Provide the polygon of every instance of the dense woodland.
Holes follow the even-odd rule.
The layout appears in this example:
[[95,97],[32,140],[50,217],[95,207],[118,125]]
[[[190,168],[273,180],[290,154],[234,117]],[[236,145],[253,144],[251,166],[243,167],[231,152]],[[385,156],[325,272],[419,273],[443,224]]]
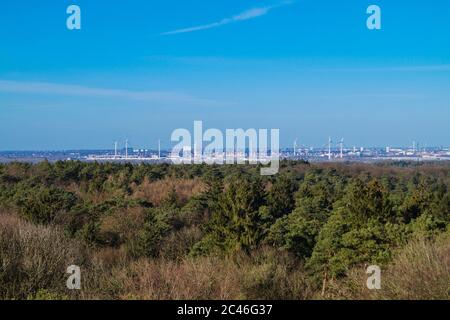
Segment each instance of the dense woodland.
[[[400,162],[369,164],[330,163],[314,164],[284,161],[279,175],[261,178],[258,166],[161,165],[64,162],[31,164],[15,163],[0,165],[0,299],[450,299],[450,223],[449,163],[418,163]],[[382,270],[382,290],[368,290],[366,286],[366,266],[378,264]],[[66,268],[74,263],[82,269],[82,290],[66,289]]]

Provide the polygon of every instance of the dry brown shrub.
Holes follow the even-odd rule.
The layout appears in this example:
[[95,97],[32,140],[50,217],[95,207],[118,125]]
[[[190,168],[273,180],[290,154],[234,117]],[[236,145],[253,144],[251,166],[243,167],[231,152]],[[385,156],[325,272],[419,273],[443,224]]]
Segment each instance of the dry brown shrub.
[[188,257],[177,261],[161,258],[153,260],[143,259],[113,268],[109,276],[101,275],[102,280],[99,285],[102,291],[96,290],[91,291],[101,295],[88,297],[93,298],[103,297],[108,292],[110,299],[124,299],[181,300],[185,299],[189,300],[210,299],[214,300],[227,299],[235,300],[246,299],[307,299],[313,295],[306,282],[306,275],[300,266],[293,265],[289,258],[284,254],[271,249],[262,249],[249,256],[244,254],[227,258],[211,257]]
[[403,300],[407,299],[416,300],[433,300],[437,299],[450,300],[450,241],[448,236],[444,236],[434,241],[422,239],[415,239],[398,252],[391,264],[381,269],[381,290],[369,290],[366,286],[366,282],[368,275],[365,274],[366,267],[361,267],[350,270],[346,279],[342,281],[336,281],[330,284],[326,297],[334,299],[358,299]]
[[100,204],[104,202],[112,197],[112,194],[109,192],[100,192],[102,191],[91,192],[87,191],[87,183],[85,182],[81,182],[80,184],[73,182],[72,182],[64,186],[62,186],[63,189],[70,192],[74,193],[78,198],[90,203],[95,204]]
[[172,190],[176,190],[177,198],[181,205],[185,204],[189,199],[191,197],[199,194],[205,191],[205,185],[199,178],[189,179],[181,179],[166,177],[165,179],[152,182],[146,177],[140,185],[133,187],[133,198],[138,199],[142,199],[148,201],[158,207],[169,195]]
[[27,167],[27,166],[22,163],[18,163],[12,162],[14,163],[10,163],[4,167],[4,175],[18,179],[24,179],[30,177],[30,173]]
[[168,236],[164,239],[159,253],[161,257],[168,259],[177,260],[181,259],[188,255],[190,251],[194,244],[200,241],[204,235],[198,226],[193,226],[191,227],[187,227],[180,230],[171,232]]
[[95,252],[95,254],[92,254],[92,258],[91,262],[94,266],[99,267],[103,269],[112,268],[120,266],[126,266],[130,261],[126,250],[124,247],[116,248],[106,247],[98,248]]
[[131,264],[126,268],[117,269],[112,272],[112,281],[108,281],[107,287],[115,286],[120,283],[120,289],[117,298],[122,299],[128,299],[132,298],[139,299],[164,300],[171,299],[178,300],[187,299],[191,300],[206,299],[239,299],[239,273],[236,265],[226,261],[210,257],[203,257],[194,259],[189,258],[179,262],[164,259],[152,260],[140,260]]
[[279,251],[269,247],[265,247],[258,250],[249,256],[241,256],[238,260],[242,276],[241,285],[241,290],[243,295],[246,299],[281,300],[303,300],[311,298],[313,293],[307,279],[307,275],[302,266],[291,255],[284,251]]
[[117,210],[113,213],[109,215],[105,216],[101,219],[100,232],[103,234],[116,234],[119,238],[119,243],[122,243],[134,237],[136,230],[140,229],[144,223],[145,217],[144,208],[138,207],[131,207],[127,208],[122,208]]
[[50,289],[55,292],[67,292],[66,285],[67,276],[66,271],[70,265],[82,266],[85,261],[86,255],[81,244],[75,241],[66,238],[62,232],[55,228],[35,225],[25,222],[14,216],[1,214],[0,219],[0,299],[24,299],[42,289]]

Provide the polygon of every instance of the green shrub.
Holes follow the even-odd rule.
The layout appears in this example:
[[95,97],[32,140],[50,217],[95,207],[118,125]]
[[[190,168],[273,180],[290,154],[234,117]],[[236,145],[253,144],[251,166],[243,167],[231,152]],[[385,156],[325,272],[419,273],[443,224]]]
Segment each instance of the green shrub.
[[167,235],[170,230],[167,213],[162,209],[153,209],[153,208],[146,211],[145,221],[142,229],[138,231],[136,237],[129,242],[128,246],[128,250],[133,257],[154,257],[158,256],[163,238]]
[[55,300],[59,301],[63,300],[67,300],[70,298],[66,295],[62,295],[57,293],[54,293],[48,290],[43,289],[39,289],[35,294],[32,294],[27,297],[27,300],[38,300],[42,301],[49,300]]
[[74,194],[55,187],[44,187],[40,186],[18,191],[15,197],[16,199],[16,203],[21,209],[23,215],[29,220],[35,223],[47,224],[52,222],[58,214],[69,210],[76,204],[77,200],[76,196]]

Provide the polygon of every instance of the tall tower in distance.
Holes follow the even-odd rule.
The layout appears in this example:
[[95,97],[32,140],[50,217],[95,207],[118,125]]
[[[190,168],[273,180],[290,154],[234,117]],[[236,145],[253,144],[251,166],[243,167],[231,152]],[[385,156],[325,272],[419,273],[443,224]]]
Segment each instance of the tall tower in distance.
[[328,159],[331,160],[331,147],[332,141],[331,137],[329,137],[328,146]]
[[294,158],[297,154],[297,137],[294,142],[294,147],[293,152]]
[[158,143],[158,157],[160,160],[161,156],[161,141],[159,138]]

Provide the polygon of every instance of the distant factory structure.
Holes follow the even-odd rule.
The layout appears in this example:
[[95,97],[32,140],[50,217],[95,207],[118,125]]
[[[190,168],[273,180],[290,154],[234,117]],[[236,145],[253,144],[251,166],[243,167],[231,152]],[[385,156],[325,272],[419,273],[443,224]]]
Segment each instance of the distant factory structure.
[[[440,147],[429,147],[414,140],[408,147],[387,146],[383,147],[367,147],[351,145],[346,145],[344,138],[335,139],[330,136],[322,146],[308,146],[300,143],[298,138],[294,140],[292,147],[279,150],[267,150],[261,153],[257,150],[249,151],[248,149],[242,150],[216,150],[212,152],[205,149],[197,150],[196,146],[183,148],[179,154],[174,154],[172,150],[162,150],[161,145],[161,140],[157,140],[153,148],[134,148],[128,139],[124,139],[122,144],[115,140],[110,150],[73,151],[35,152],[19,156],[25,159],[29,157],[37,161],[42,158],[60,160],[72,160],[104,162],[161,163],[177,163],[184,162],[186,155],[196,163],[227,163],[227,159],[233,159],[235,163],[255,163],[259,161],[270,161],[271,157],[275,156],[281,159],[298,160],[303,160],[311,162],[322,162],[326,161],[333,162],[342,161],[365,162],[389,160],[424,161],[435,161],[450,160],[450,148]],[[10,154],[7,158],[20,157]]]
[[442,147],[421,147],[418,141],[413,141],[411,147],[394,147],[390,146],[382,147],[366,147],[358,146],[347,147],[344,143],[344,138],[339,139],[337,143],[334,143],[332,137],[328,137],[328,142],[321,147],[311,147],[299,144],[299,140],[297,137],[294,141],[293,149],[289,149],[283,150],[282,155],[285,158],[290,159],[314,161],[342,161],[387,160],[450,160],[450,149]]
[[162,141],[158,140],[158,150],[141,149],[137,149],[130,147],[129,141],[130,140],[126,139],[124,148],[120,149],[119,148],[118,140],[114,142],[114,149],[110,151],[107,150],[101,153],[97,152],[90,154],[86,156],[85,160],[90,161],[109,161],[113,162],[115,161],[119,162],[148,161],[159,161],[162,159],[161,154],[161,142]]

